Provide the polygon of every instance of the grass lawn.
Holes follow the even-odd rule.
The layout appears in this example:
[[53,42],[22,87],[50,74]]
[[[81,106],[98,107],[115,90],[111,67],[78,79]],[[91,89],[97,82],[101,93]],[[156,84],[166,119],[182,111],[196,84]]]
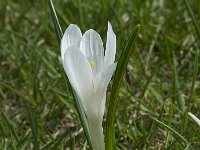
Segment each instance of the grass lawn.
[[[118,101],[118,106],[114,124],[116,149],[119,150],[129,150],[133,149],[144,150],[148,149],[157,150],[165,149],[167,150],[200,149],[200,126],[187,114],[190,112],[200,119],[200,20],[200,0],[185,0],[181,1],[175,0],[101,0],[97,1],[91,0],[53,0],[53,1],[63,32],[69,24],[77,24],[83,33],[87,30],[92,28],[100,34],[104,43],[106,42],[107,25],[110,20],[117,38],[117,47],[116,62],[118,61],[123,48],[131,33],[136,25],[140,24],[141,28],[137,38],[117,97]],[[66,75],[62,66],[60,56],[60,47],[55,33],[48,2],[48,0],[1,0],[0,3],[0,150],[44,150],[87,149],[87,143],[68,84]],[[107,103],[111,94],[112,80],[108,86],[107,95]],[[103,127],[105,127],[107,110],[106,109]]]

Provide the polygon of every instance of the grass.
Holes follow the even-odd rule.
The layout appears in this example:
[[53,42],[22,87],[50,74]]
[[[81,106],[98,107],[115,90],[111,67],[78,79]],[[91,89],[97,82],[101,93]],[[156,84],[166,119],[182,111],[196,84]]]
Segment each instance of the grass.
[[[158,1],[153,0],[143,1],[138,0],[110,1],[75,0],[73,1],[53,1],[63,32],[70,23],[77,24],[83,32],[90,28],[97,30],[101,35],[104,42],[106,41],[107,21],[111,22],[117,37],[117,61],[133,29],[138,24],[142,25],[117,96],[118,104],[115,121],[115,137],[116,149],[200,149],[200,128],[196,122],[188,116],[188,112],[190,112],[200,119],[200,107],[199,44],[199,31],[200,25],[199,21],[200,13],[199,0],[169,1],[162,0]],[[0,2],[0,76],[0,149],[5,150],[9,149],[20,150],[34,149],[49,150],[59,150],[79,148],[86,148],[87,143],[70,90],[65,73],[60,62],[60,51],[49,9],[48,1],[16,1],[8,0]],[[108,87],[108,98],[111,94],[111,86]],[[106,117],[103,126],[106,126]]]

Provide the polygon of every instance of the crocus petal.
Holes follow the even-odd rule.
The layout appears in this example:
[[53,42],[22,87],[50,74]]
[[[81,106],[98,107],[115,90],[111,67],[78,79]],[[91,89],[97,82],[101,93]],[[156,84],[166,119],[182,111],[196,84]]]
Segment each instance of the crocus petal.
[[93,93],[93,92],[92,73],[90,69],[89,64],[87,60],[80,50],[76,47],[74,46],[70,46],[67,50],[64,55],[64,68],[70,82],[75,91],[83,105],[84,109],[85,107],[85,101],[86,101],[89,99],[87,98],[92,96],[89,94]]
[[99,109],[98,111],[98,115],[102,120],[103,118],[104,111],[105,109],[106,93],[107,87],[109,83],[116,68],[116,63],[114,63],[112,64],[106,68],[103,72],[98,73],[98,74],[94,80],[94,92],[99,95],[96,96],[98,96],[98,100],[96,105],[97,105]]
[[116,65],[118,64],[114,63],[112,64],[106,68],[102,74],[102,81],[101,85],[103,98],[102,99],[102,104],[101,102],[102,107],[100,113],[101,114],[103,115],[104,113],[105,108],[106,94],[107,87],[111,79],[116,68]]
[[65,52],[66,51],[68,47],[72,46],[76,46],[79,47],[80,43],[80,42],[82,35],[81,31],[77,25],[71,24],[66,30],[62,38],[61,43],[61,55],[62,61],[64,60],[64,56]]
[[83,53],[87,58],[90,63],[92,62],[94,66],[93,71],[94,76],[99,72],[101,71],[103,64],[103,59],[104,53],[103,44],[100,35],[95,31],[91,29],[87,31],[86,31],[81,39],[80,46],[80,48]]
[[113,63],[114,63],[116,51],[116,36],[112,29],[112,27],[109,21],[108,23],[108,27],[107,36],[106,49],[105,53],[104,66],[107,66]]
[[[118,64],[114,63],[108,66],[108,67],[98,74],[98,75],[95,79],[96,83],[95,81],[94,88],[100,88],[105,89],[108,85],[114,72],[116,68],[116,65]],[[99,78],[101,79],[98,79]]]

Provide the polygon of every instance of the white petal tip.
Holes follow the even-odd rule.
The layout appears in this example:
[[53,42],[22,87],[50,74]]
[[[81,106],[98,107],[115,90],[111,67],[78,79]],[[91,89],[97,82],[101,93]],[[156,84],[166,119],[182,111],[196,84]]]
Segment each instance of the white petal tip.
[[112,27],[111,23],[108,21],[108,26]]

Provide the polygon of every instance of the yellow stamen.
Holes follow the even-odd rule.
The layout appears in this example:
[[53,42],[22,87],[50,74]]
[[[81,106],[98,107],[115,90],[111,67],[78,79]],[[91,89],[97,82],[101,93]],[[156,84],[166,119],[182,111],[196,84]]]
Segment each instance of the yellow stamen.
[[95,69],[94,68],[94,62],[92,61],[91,60],[90,65],[91,70]]

